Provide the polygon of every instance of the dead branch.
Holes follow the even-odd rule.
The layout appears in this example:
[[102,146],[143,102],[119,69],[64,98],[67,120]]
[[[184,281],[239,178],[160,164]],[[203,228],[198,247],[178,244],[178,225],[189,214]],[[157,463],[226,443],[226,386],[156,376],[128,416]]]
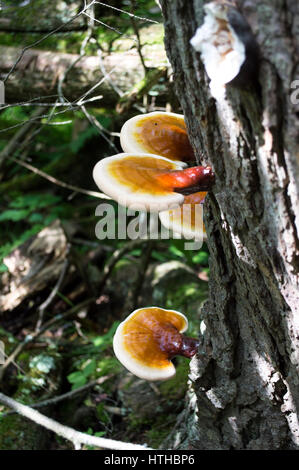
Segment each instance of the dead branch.
[[55,324],[75,314],[82,309],[90,305],[94,302],[95,298],[90,298],[73,307],[69,310],[62,314],[57,315],[45,323],[40,330],[36,331],[31,335],[27,335],[23,341],[17,345],[17,346],[10,355],[9,355],[0,369],[0,382],[2,379],[5,371],[10,364],[15,361],[19,354],[23,351],[27,344],[32,342],[36,340],[42,333],[50,328]]
[[98,295],[100,295],[102,291],[105,286],[108,279],[112,272],[115,265],[125,254],[134,249],[138,246],[146,242],[148,242],[148,240],[144,239],[136,239],[138,240],[134,240],[127,243],[121,248],[115,251],[112,256],[111,256],[104,269],[102,279],[98,288]]
[[72,442],[75,448],[78,449],[83,444],[107,449],[118,450],[151,450],[149,448],[139,445],[108,439],[92,436],[75,430],[67,426],[61,424],[49,418],[28,406],[24,405],[9,397],[1,393],[0,394],[0,402],[6,406],[13,409],[18,413],[34,422]]
[[[92,381],[85,385],[55,397],[38,402],[30,405],[30,407],[36,409],[55,405],[63,401],[71,399],[77,395],[87,391],[97,385],[101,385],[102,384],[113,376],[112,374],[100,377]],[[2,419],[17,412],[13,410],[6,413],[1,416]]]
[[1,152],[0,155],[0,169],[4,160],[8,156],[12,156],[19,147],[21,143],[29,131],[37,125],[37,119],[42,115],[44,111],[42,107],[33,113],[32,120],[27,121],[16,133]]
[[103,193],[88,190],[72,185],[66,183],[44,172],[33,166],[14,157],[10,157],[9,159],[12,160],[36,174],[61,187],[83,194],[97,198],[111,200],[110,197]]

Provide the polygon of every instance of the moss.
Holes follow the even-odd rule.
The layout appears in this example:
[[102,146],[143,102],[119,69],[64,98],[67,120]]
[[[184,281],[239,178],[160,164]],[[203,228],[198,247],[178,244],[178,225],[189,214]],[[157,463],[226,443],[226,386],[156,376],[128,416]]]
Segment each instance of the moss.
[[176,421],[177,417],[176,415],[171,414],[169,415],[164,415],[160,416],[153,427],[145,432],[145,439],[149,447],[156,448],[156,449],[160,447],[162,443],[167,437],[172,430]]
[[179,356],[176,360],[176,375],[171,379],[161,383],[159,387],[159,392],[160,390],[161,395],[169,400],[176,400],[181,399],[184,397],[187,390],[187,385],[189,369],[189,360]]
[[0,418],[0,450],[38,450],[44,448],[44,439],[46,435],[46,431],[39,426],[17,415],[10,415],[6,417]]
[[141,418],[136,415],[130,415],[130,419],[128,425],[128,432],[134,432],[138,438],[135,438],[135,441],[146,442],[149,447],[158,448],[167,437],[173,428],[177,419],[177,415],[167,412],[161,412],[156,414],[153,418]]

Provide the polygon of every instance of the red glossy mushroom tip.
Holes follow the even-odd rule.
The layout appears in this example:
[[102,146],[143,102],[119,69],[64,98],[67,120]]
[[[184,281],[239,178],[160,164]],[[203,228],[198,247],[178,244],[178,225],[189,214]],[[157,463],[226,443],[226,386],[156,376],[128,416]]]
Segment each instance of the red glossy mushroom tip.
[[165,172],[158,175],[157,176],[158,181],[164,186],[172,189],[176,192],[180,192],[184,194],[189,194],[191,193],[210,190],[215,182],[215,174],[210,166],[196,166],[185,169],[172,171],[168,172]]
[[183,335],[183,339],[181,349],[181,355],[186,357],[188,358],[192,358],[196,353],[198,349],[199,345],[199,340],[192,338],[184,336]]

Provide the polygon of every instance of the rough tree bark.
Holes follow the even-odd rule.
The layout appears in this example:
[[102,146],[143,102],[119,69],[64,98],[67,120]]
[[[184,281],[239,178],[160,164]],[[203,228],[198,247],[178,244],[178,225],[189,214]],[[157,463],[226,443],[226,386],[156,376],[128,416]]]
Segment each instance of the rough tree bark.
[[299,295],[298,282],[299,260],[298,220],[299,166],[297,146],[298,124],[298,109],[290,100],[292,82],[298,77],[298,44],[295,39],[298,34],[298,0],[282,0],[238,1],[238,7],[251,26],[260,48],[260,66],[256,73],[256,82],[240,88],[227,86],[226,98],[217,102],[211,97],[208,79],[199,55],[188,42],[203,21],[203,0],[161,0],[166,32],[166,49],[173,68],[175,85],[186,119],[191,141],[199,159],[205,164],[212,164],[216,174],[216,184],[205,205],[205,217],[210,253],[210,295],[202,312],[206,330],[201,339],[198,355],[191,363],[191,378],[192,386],[189,403],[176,435],[176,445],[182,448],[205,449],[299,449],[298,408],[299,404],[298,355],[298,315]]

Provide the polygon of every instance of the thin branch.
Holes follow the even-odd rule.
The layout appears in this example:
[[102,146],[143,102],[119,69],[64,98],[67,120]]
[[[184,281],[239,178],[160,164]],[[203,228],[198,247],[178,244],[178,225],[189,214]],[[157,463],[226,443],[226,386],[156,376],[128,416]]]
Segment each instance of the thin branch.
[[125,14],[131,17],[133,17],[140,20],[157,24],[159,24],[159,22],[143,17],[141,17],[126,11],[115,7],[110,5],[108,5],[102,2],[96,1],[95,4],[98,4],[112,9]]
[[13,73],[16,67],[21,60],[25,52],[29,49],[38,45],[46,39],[48,38],[69,24],[77,18],[82,14],[94,4],[94,0],[92,0],[90,4],[85,6],[82,10],[68,21],[64,23],[52,31],[33,43],[25,47],[21,52],[18,58],[11,68],[7,75],[6,76],[3,81],[4,83],[8,80],[9,76]]
[[83,194],[97,198],[111,200],[110,197],[103,193],[88,190],[72,185],[66,183],[60,180],[56,179],[56,178],[21,160],[17,158],[13,157],[9,157],[9,160],[11,160],[26,168],[36,174],[46,179],[52,183],[63,188],[67,189]]
[[[47,309],[55,297],[61,286],[69,267],[69,260],[67,257],[64,262],[58,279],[56,285],[55,285],[47,299],[39,306],[38,311],[38,319],[35,330],[38,331],[40,330],[43,320],[45,310]],[[68,246],[68,250],[69,252],[69,248]]]
[[[53,103],[47,102],[36,103],[33,101],[36,101],[43,98],[43,99],[48,98],[57,98],[60,96],[58,95],[48,95],[48,96],[33,98],[32,99],[25,102],[22,102],[4,105],[0,106],[0,111],[2,111],[9,108],[18,107],[32,106],[47,107],[53,106]],[[84,105],[95,101],[103,99],[103,95],[97,95],[99,96],[92,97],[85,101],[84,101],[80,103]],[[63,103],[58,103],[57,101],[56,106],[57,107],[69,107],[71,103],[67,102]],[[74,110],[76,110],[76,106],[75,102],[71,102],[74,108]]]
[[45,331],[50,328],[55,324],[60,321],[65,319],[75,314],[80,310],[88,306],[94,302],[94,298],[90,298],[79,304],[62,314],[57,315],[45,323],[42,328],[38,331],[36,331],[30,335],[27,335],[23,341],[18,344],[18,345],[6,359],[4,363],[0,369],[0,382],[2,379],[5,371],[10,364],[15,361],[19,354],[23,351],[27,344],[34,341]]
[[121,97],[124,95],[124,92],[116,85],[111,77],[107,73],[102,56],[102,51],[99,45],[98,41],[96,41],[98,48],[97,52],[99,59],[99,63],[101,71],[104,76],[107,76],[107,80],[110,85],[115,92]]
[[[103,22],[102,21],[95,18],[94,17],[94,21],[99,24],[100,24],[122,36],[125,38],[133,40],[135,42],[137,41],[133,38],[129,36],[122,33],[122,32],[115,28]],[[87,13],[85,11],[83,14],[87,17],[91,19],[93,18]]]
[[[30,407],[35,409],[45,407],[56,405],[62,401],[70,399],[79,394],[84,392],[97,385],[101,385],[102,384],[113,376],[113,374],[101,377],[94,380],[83,386],[70,391],[58,396],[38,402],[30,405]],[[2,415],[1,418],[2,419],[12,414],[16,413],[16,411],[11,411]]]
[[89,113],[85,107],[86,106],[81,105],[80,107],[88,120],[94,128],[95,127],[99,132],[99,133],[102,137],[113,149],[115,151],[118,153],[118,149],[117,148],[114,144],[105,134],[104,129],[103,127],[95,117]]
[[154,248],[153,244],[153,240],[148,240],[148,242],[144,251],[141,256],[140,263],[137,275],[136,283],[133,290],[132,299],[132,310],[134,310],[138,307],[139,303],[138,302],[142,287],[143,286],[146,273],[150,260],[153,248]]
[[[70,103],[68,108],[61,111],[58,111],[54,113],[50,112],[49,114],[45,114],[41,115],[37,118],[33,118],[26,120],[23,121],[19,123],[5,128],[0,130],[1,133],[6,131],[9,130],[22,126],[28,122],[35,122],[45,118],[49,119],[49,117],[53,117],[51,116],[62,114],[70,110],[72,110],[73,103]],[[55,103],[54,106],[55,108]]]
[[146,242],[148,242],[148,240],[144,239],[138,239],[127,243],[121,248],[115,251],[112,256],[111,256],[104,269],[103,274],[98,290],[98,296],[100,292],[101,293],[114,267],[118,260],[122,258],[126,253],[134,249],[138,246]]
[[63,93],[62,87],[68,73],[85,55],[86,54],[85,49],[90,39],[91,39],[94,27],[94,7],[92,4],[91,9],[91,20],[88,25],[88,28],[86,36],[83,41],[80,48],[80,54],[78,58],[74,61],[70,65],[65,71],[60,79],[59,78],[58,85],[58,92],[60,99],[62,103],[66,101],[67,101],[64,96]]
[[116,450],[151,450],[143,446],[99,437],[92,436],[75,430],[67,426],[63,425],[52,419],[47,417],[39,412],[26,405],[24,405],[9,397],[1,393],[0,394],[0,402],[6,406],[13,409],[18,413],[34,422],[72,442],[76,449],[82,444],[102,448]]
[[18,149],[20,144],[29,130],[36,124],[36,119],[40,117],[43,111],[42,109],[37,109],[33,114],[33,119],[26,122],[25,123],[16,133],[1,152],[0,155],[0,169],[1,167],[3,162],[7,156],[11,155]]
[[[133,14],[131,17],[131,23],[135,34],[137,39],[137,50],[144,70],[144,74],[145,76],[148,70],[148,69],[145,63],[145,61],[142,52],[142,47],[140,39],[139,29],[138,28]],[[135,0],[131,0],[131,10],[133,11],[136,6],[136,2]]]

